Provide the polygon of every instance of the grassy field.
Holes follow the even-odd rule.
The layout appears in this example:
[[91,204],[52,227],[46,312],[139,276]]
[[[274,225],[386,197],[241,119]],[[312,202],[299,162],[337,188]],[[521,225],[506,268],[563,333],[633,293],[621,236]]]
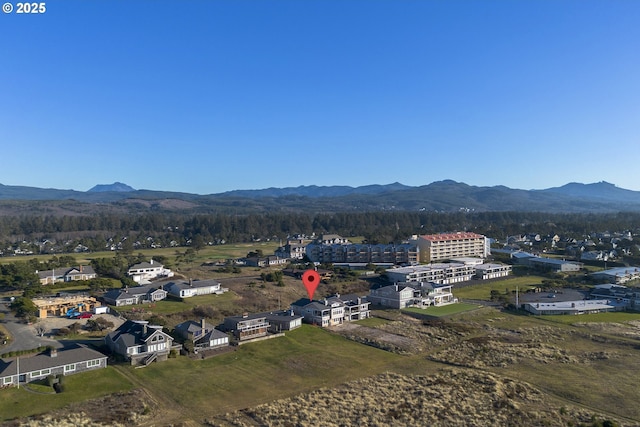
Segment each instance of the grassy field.
[[570,325],[584,323],[623,323],[631,321],[636,321],[640,320],[640,313],[626,312],[608,312],[604,313],[585,314],[577,315],[551,315],[539,316],[544,320]]
[[[131,383],[115,371],[113,367],[108,368],[65,377],[65,392],[58,394],[35,394],[25,389],[12,387],[4,390],[0,390],[0,421],[5,421],[19,417],[24,417],[47,412],[64,407],[74,402],[78,402],[118,392],[127,391],[133,388]],[[34,405],[34,399],[38,401]]]
[[161,394],[187,413],[199,413],[203,416],[234,410],[315,389],[319,387],[336,385],[345,381],[368,376],[388,370],[404,358],[397,355],[352,342],[317,327],[304,326],[281,337],[240,346],[237,351],[201,361],[193,361],[185,358],[171,359],[160,364],[153,364],[144,369],[124,368],[154,391]]
[[[279,246],[279,242],[253,242],[251,243],[242,243],[207,246],[197,252],[193,264],[199,264],[203,262],[207,262],[223,260],[230,258],[236,258],[246,256],[249,252],[261,249],[265,255],[273,254],[274,250]],[[163,256],[174,262],[177,255],[186,251],[188,247],[174,247],[172,248],[142,249],[133,251],[132,254],[136,255],[140,253],[150,258],[154,256]],[[73,254],[66,254],[74,257],[79,264],[88,264],[92,259],[101,258],[112,258],[116,253],[112,251],[103,251],[101,252],[96,252]],[[31,256],[0,257],[0,264],[4,264],[19,261],[26,261],[30,259],[37,259],[41,261],[45,261],[50,259],[55,255],[29,255]]]
[[513,291],[518,287],[520,292],[524,292],[535,287],[540,285],[545,278],[542,276],[531,275],[525,276],[513,277],[502,280],[487,282],[478,281],[471,285],[460,288],[454,288],[453,293],[458,299],[464,299],[489,300],[491,291],[496,290],[503,294],[506,290]]

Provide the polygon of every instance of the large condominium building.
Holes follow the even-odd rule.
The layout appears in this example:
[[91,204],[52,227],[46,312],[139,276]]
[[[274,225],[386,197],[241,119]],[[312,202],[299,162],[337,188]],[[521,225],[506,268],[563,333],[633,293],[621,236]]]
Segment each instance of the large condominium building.
[[412,266],[387,269],[385,273],[389,281],[394,283],[399,282],[427,282],[439,284],[450,284],[467,281],[471,280],[476,272],[475,266],[467,264],[457,263],[438,263],[436,264]]
[[[403,264],[418,264],[418,246],[414,243],[394,244],[353,244],[344,239],[339,236],[332,235],[332,240],[323,239],[319,239],[311,243],[306,246],[306,255],[312,262],[329,263],[380,263]],[[326,243],[328,242],[343,242],[341,243]]]
[[424,235],[417,237],[417,245],[419,249],[419,257],[421,263],[427,263],[446,260],[463,257],[473,257],[484,258],[490,254],[490,250],[489,239],[482,235],[470,232],[458,232],[455,233]]

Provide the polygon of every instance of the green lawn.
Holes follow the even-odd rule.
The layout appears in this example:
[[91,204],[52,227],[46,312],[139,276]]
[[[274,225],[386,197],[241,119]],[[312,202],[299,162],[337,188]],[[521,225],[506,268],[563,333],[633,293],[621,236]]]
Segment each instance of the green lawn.
[[600,313],[576,315],[549,315],[539,316],[539,318],[546,320],[565,324],[588,323],[621,323],[640,320],[640,313],[624,312],[607,312],[605,313]]
[[236,351],[201,361],[193,361],[182,357],[151,365],[143,369],[123,367],[151,388],[166,397],[187,413],[207,415],[206,410],[212,414],[234,410],[312,390],[324,386],[331,386],[358,378],[370,376],[387,370],[395,364],[403,362],[404,357],[353,342],[317,327],[304,325],[300,328],[290,332],[286,336],[240,346]]
[[4,422],[16,418],[30,416],[47,412],[64,407],[75,402],[79,402],[118,392],[128,391],[133,388],[132,384],[121,375],[114,371],[112,367],[68,376],[64,378],[65,392],[58,394],[35,394],[24,389],[24,387],[19,388],[13,387],[0,390],[0,421]]
[[434,307],[429,307],[424,309],[412,307],[401,310],[415,313],[438,317],[451,315],[468,311],[475,310],[481,307],[475,304],[459,303],[442,306]]
[[518,286],[520,293],[540,285],[542,281],[546,277],[532,275],[530,276],[525,276],[513,277],[502,280],[488,282],[478,281],[471,285],[463,288],[457,288],[454,286],[453,290],[454,296],[460,299],[490,300],[490,294],[492,290],[498,290],[502,295],[506,290],[515,291]]

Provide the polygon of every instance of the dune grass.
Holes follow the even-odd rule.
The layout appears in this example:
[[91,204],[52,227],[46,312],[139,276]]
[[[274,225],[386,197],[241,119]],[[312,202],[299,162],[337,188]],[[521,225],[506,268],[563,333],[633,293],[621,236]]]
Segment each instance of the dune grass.
[[462,303],[456,303],[447,305],[430,307],[422,309],[413,307],[401,310],[403,311],[426,315],[438,317],[447,316],[464,312],[478,309],[480,306],[474,304]]
[[182,301],[172,299],[168,299],[156,302],[152,304],[120,306],[115,309],[122,313],[133,311],[139,311],[143,310],[147,314],[169,314],[182,312],[190,310],[197,306],[212,306],[218,309],[225,309],[232,310],[237,307],[233,304],[239,297],[233,292],[230,291],[220,295],[204,295],[186,298]]

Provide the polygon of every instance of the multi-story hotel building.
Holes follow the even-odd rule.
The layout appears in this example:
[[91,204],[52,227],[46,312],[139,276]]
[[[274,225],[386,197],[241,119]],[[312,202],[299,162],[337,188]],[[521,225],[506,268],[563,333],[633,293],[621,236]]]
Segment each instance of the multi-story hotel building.
[[422,235],[417,237],[417,245],[419,249],[419,255],[420,263],[427,263],[446,260],[463,257],[473,257],[484,258],[490,254],[490,250],[489,239],[482,235],[471,232],[458,232],[456,233]]

